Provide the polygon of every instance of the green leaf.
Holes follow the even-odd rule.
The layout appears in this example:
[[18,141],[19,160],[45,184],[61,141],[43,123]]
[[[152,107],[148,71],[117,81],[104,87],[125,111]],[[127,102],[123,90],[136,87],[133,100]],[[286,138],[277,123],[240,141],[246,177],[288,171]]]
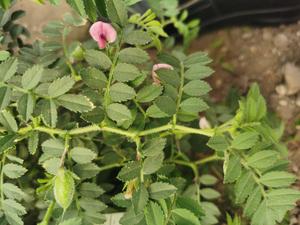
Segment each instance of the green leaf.
[[128,199],[125,198],[124,193],[120,193],[115,195],[111,198],[111,201],[117,206],[123,208],[129,208],[132,204],[132,202]]
[[194,67],[189,68],[185,73],[185,78],[191,80],[196,80],[203,79],[209,76],[214,72],[210,67],[204,66],[200,64],[196,64],[192,66]]
[[17,109],[19,113],[26,123],[31,117],[34,109],[35,103],[35,99],[33,95],[29,94],[23,94],[25,95],[21,96],[17,103]]
[[78,164],[75,166],[74,167],[74,172],[82,179],[87,179],[95,177],[98,173],[99,173],[100,169],[96,164],[92,163],[87,163],[89,164]]
[[114,78],[118,81],[122,82],[126,82],[134,80],[138,77],[140,76],[140,72],[139,72],[138,68],[133,65],[124,63],[118,63],[115,69],[114,74]]
[[208,83],[205,82],[200,80],[195,80],[188,82],[183,88],[184,93],[191,96],[201,96],[207,94],[211,89],[211,88]]
[[172,216],[174,217],[176,225],[188,225],[186,224],[193,225],[199,225],[201,224],[199,220],[191,211],[187,210],[188,209],[177,208],[172,210]]
[[255,183],[252,172],[246,171],[244,171],[238,179],[235,185],[235,189],[236,201],[238,203],[243,203],[248,196],[250,195]]
[[15,139],[19,136],[16,134],[8,134],[0,138],[0,153],[1,153],[6,150],[14,146],[14,143]]
[[0,112],[0,122],[6,129],[10,131],[17,132],[18,130],[18,126],[16,121],[14,117],[10,112],[6,110],[2,110],[2,112]]
[[110,95],[111,99],[115,102],[120,102],[130,100],[134,98],[136,94],[135,90],[131,87],[126,84],[122,83],[116,83],[110,87]]
[[65,76],[61,78],[59,78],[51,83],[48,89],[48,93],[49,97],[54,98],[58,97],[66,93],[72,88],[75,83],[75,82],[71,77]]
[[220,152],[224,152],[229,146],[229,145],[226,139],[223,135],[216,135],[212,137],[211,137],[208,142],[207,145],[208,146],[214,150]]
[[15,179],[20,177],[24,175],[27,171],[27,169],[22,166],[15,164],[11,163],[7,163],[9,164],[4,165],[3,170],[4,174],[8,177],[12,179]]
[[174,194],[177,190],[177,188],[173,185],[167,183],[159,182],[155,182],[157,183],[152,183],[149,188],[150,196],[151,198],[156,200],[165,199],[169,197]]
[[10,54],[10,52],[3,50],[1,50],[0,53],[0,61],[3,61],[9,58]]
[[48,126],[52,127],[56,127],[57,119],[58,118],[56,105],[52,99],[48,100],[46,99],[44,99],[39,102],[39,105],[41,109],[41,116],[44,123]]
[[201,183],[208,186],[211,185],[212,185],[216,184],[218,180],[217,178],[213,176],[208,174],[205,174],[201,176],[200,179],[200,183]]
[[124,225],[129,225],[142,223],[143,224],[147,223],[144,221],[143,223],[144,213],[142,213],[142,212],[137,215],[135,213],[133,207],[129,207],[129,208],[124,214],[121,219],[120,218],[119,224]]
[[195,66],[195,64],[198,65],[206,65],[213,61],[207,56],[207,53],[203,52],[197,52],[188,56],[184,61],[184,65],[189,68]]
[[180,106],[182,110],[187,111],[185,112],[196,113],[201,112],[207,110],[209,108],[207,104],[201,99],[192,97],[187,99],[182,102],[181,102]]
[[141,168],[141,164],[139,162],[133,161],[128,163],[123,167],[122,168],[118,174],[117,178],[122,181],[124,182],[129,181],[139,176],[140,174]]
[[15,213],[9,212],[11,211],[6,211],[5,214],[5,218],[10,225],[24,225],[24,224],[21,218]]
[[295,182],[296,178],[293,174],[283,171],[273,171],[265,174],[260,178],[260,182],[265,185],[269,187],[275,187],[273,188],[283,187],[287,187],[291,185],[291,184]]
[[104,193],[104,190],[100,187],[94,183],[85,182],[81,184],[80,187],[79,191],[82,196],[92,198],[97,198]]
[[62,141],[60,139],[52,138],[53,139],[49,139],[43,142],[41,146],[44,153],[50,156],[55,157],[61,157],[61,156],[63,153],[64,149],[64,145]]
[[154,103],[159,109],[161,111],[170,116],[171,116],[176,113],[176,104],[174,100],[167,96],[161,96],[157,98]]
[[143,155],[148,156],[155,156],[163,152],[163,148],[164,149],[166,145],[166,141],[168,141],[164,138],[151,138],[153,139],[148,139],[145,143],[142,149]]
[[151,201],[147,207],[146,206],[145,212],[145,216],[147,224],[148,225],[163,225],[164,223],[164,215],[162,210],[160,206],[156,203]]
[[17,69],[18,63],[17,58],[10,58],[4,62],[3,61],[0,65],[0,81],[4,82],[8,80],[14,76],[17,71]]
[[135,30],[125,34],[124,37],[124,41],[129,44],[131,45],[135,45],[137,46],[149,44],[152,40],[151,36],[146,32],[141,30]]
[[60,158],[51,158],[43,162],[42,166],[46,171],[48,173],[54,175],[56,175],[60,167],[60,160],[61,162]]
[[147,190],[144,185],[141,185],[139,189],[136,191],[134,193],[132,197],[132,202],[134,209],[135,213],[138,214],[138,213],[143,211],[147,204],[149,199],[149,195]]
[[2,205],[3,203],[3,208],[4,212],[8,212],[17,214],[19,216],[25,215],[26,214],[26,210],[25,207],[24,207],[19,203],[12,199],[4,199]]
[[99,124],[104,120],[105,116],[104,110],[100,107],[97,107],[93,109],[93,110],[82,114],[82,118],[88,122]]
[[162,94],[163,87],[159,85],[155,84],[151,84],[151,85],[146,86],[142,88],[142,89],[138,91],[137,96],[136,98],[138,102],[144,103],[153,101],[155,99]]
[[274,218],[272,209],[267,206],[267,202],[265,200],[261,202],[261,203],[254,214],[252,218],[251,225],[275,225],[276,223],[275,218]]
[[204,216],[204,212],[201,206],[200,205],[201,203],[195,199],[189,198],[191,197],[186,197],[178,196],[176,200],[176,207],[179,208],[183,208],[188,210],[192,212],[195,216],[199,218],[203,216]]
[[89,1],[83,1],[84,5],[85,11],[91,21],[94,22],[97,20],[97,10],[96,5],[94,1],[95,0],[91,0]]
[[206,199],[210,200],[212,199],[216,199],[220,197],[220,193],[215,190],[211,188],[204,188],[200,190],[200,194]]
[[90,163],[90,162],[96,158],[97,154],[91,150],[87,148],[83,147],[75,147],[70,151],[70,155],[74,161],[80,164]]
[[12,92],[11,88],[7,87],[1,87],[0,90],[0,110],[1,110],[7,107],[10,103]]
[[25,163],[24,162],[24,160],[18,157],[13,155],[7,154],[6,156],[9,161],[14,162],[21,164]]
[[161,153],[154,156],[150,156],[145,159],[143,165],[143,170],[144,174],[148,174],[146,175],[152,174],[156,172],[162,167],[164,158],[164,154],[162,153]]
[[79,203],[80,207],[87,211],[92,212],[100,212],[106,209],[108,207],[105,204],[98,200],[90,198],[82,197],[81,199],[80,197]]
[[132,117],[131,113],[127,107],[127,106],[117,103],[113,103],[108,106],[106,111],[109,118],[117,122],[118,125],[122,125],[124,122],[129,121],[133,118]]
[[124,63],[141,64],[147,62],[150,58],[147,52],[139,48],[126,48],[122,50],[121,50],[119,54],[119,61]]
[[247,200],[246,204],[244,208],[244,215],[247,215],[245,216],[250,217],[254,214],[258,207],[261,201],[262,197],[261,191],[260,187],[256,187],[251,193]]
[[55,199],[59,206],[63,208],[65,210],[69,207],[72,202],[75,191],[75,185],[74,180],[70,172],[69,171],[64,169],[65,168],[60,168],[57,173],[54,183],[54,195]]
[[110,59],[106,54],[102,52],[97,50],[89,49],[90,50],[86,50],[84,56],[85,56],[85,60],[87,61],[89,65],[96,67],[100,67],[102,69],[107,70],[111,67],[112,63]]
[[36,65],[31,68],[27,70],[26,71],[23,75],[22,78],[22,87],[27,90],[30,90],[36,87],[39,83],[42,77],[43,73],[44,70],[42,66],[38,65]]
[[256,132],[252,132],[248,131],[250,132],[245,132],[237,135],[234,137],[232,142],[231,145],[232,148],[240,150],[248,149],[254,146],[256,142],[257,142],[259,137],[257,133]]
[[6,197],[10,199],[15,199],[19,201],[21,201],[25,196],[25,194],[20,188],[13,184],[9,183],[4,183],[3,186],[3,192]]
[[146,115],[153,118],[162,118],[169,117],[169,115],[159,109],[156,105],[153,105],[149,107],[146,112]]
[[128,19],[127,10],[126,4],[121,0],[105,0],[107,9],[107,13],[110,20],[114,23],[124,26],[126,25]]
[[[82,219],[78,217],[74,218],[73,218],[62,221],[64,222],[59,223],[59,225],[82,225]],[[42,225],[44,224],[39,224]]]
[[155,71],[155,72],[158,76],[160,81],[164,84],[167,84],[172,86],[176,88],[179,88],[180,84],[181,83],[180,78],[178,74],[175,70],[163,68]]
[[85,9],[84,2],[80,0],[67,0],[67,3],[77,12],[82,16],[85,17],[86,15]]
[[231,183],[237,180],[241,173],[241,166],[239,157],[238,157],[234,155],[230,155],[229,157],[225,157],[224,168],[224,183]]
[[101,90],[106,87],[107,83],[107,79],[105,75],[102,71],[95,68],[87,68],[89,69],[84,69],[80,71],[80,74],[84,83],[91,88],[99,90]]
[[262,169],[267,168],[273,165],[278,159],[278,153],[275,151],[269,150],[265,150],[256,153],[247,158],[247,164],[252,167],[258,169]]
[[35,154],[38,147],[39,139],[39,133],[38,131],[35,131],[31,132],[28,138],[28,149],[30,153],[30,154],[34,155]]
[[85,96],[78,94],[79,95],[71,94],[67,94],[60,96],[57,100],[57,102],[62,106],[72,111],[77,112],[86,112],[92,110],[94,107],[93,103]]

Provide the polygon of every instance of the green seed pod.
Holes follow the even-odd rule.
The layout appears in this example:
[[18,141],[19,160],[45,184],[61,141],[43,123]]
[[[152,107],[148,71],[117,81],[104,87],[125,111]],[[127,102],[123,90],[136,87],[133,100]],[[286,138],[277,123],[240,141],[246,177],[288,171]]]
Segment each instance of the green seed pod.
[[65,210],[69,207],[72,202],[73,196],[74,196],[75,188],[74,180],[70,172],[64,169],[65,168],[60,168],[57,173],[55,180],[54,189],[54,194],[56,202]]

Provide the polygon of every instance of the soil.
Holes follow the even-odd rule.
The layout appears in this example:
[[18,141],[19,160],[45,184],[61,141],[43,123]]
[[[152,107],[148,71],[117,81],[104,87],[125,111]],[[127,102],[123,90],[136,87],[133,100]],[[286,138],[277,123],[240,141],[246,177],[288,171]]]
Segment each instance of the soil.
[[[300,22],[293,24],[274,27],[238,27],[224,28],[208,33],[200,35],[200,38],[192,43],[191,49],[196,50],[206,50],[214,60],[213,67],[216,71],[210,82],[213,87],[212,97],[215,102],[221,101],[228,92],[231,87],[237,87],[242,93],[246,93],[249,87],[252,82],[258,82],[261,88],[263,94],[267,99],[270,109],[274,111],[284,121],[286,128],[285,139],[290,150],[291,170],[300,177],[300,127],[297,126],[300,120]],[[61,19],[63,14],[71,9],[64,3],[57,7],[47,5],[41,6],[27,0],[21,0],[16,4],[15,9],[22,9],[30,13],[20,21],[32,31],[32,39],[41,38],[40,33],[44,25],[49,21],[55,19]],[[300,206],[293,211],[291,225],[300,225]],[[86,32],[78,31],[74,38],[80,39],[86,35]],[[295,187],[300,189],[300,184]]]

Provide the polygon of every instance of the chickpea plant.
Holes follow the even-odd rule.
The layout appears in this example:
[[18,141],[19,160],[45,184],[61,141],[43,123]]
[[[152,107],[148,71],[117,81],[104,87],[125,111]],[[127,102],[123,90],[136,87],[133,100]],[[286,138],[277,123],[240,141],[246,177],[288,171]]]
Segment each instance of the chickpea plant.
[[[150,9],[143,14],[128,14],[128,7],[138,1],[130,0],[81,1],[70,0],[66,1],[82,16],[65,15],[63,20],[50,22],[44,29],[45,41],[36,41],[32,45],[23,47],[14,55],[4,57],[0,66],[0,120],[1,126],[0,151],[1,155],[0,190],[0,224],[80,225],[101,224],[105,223],[105,213],[124,212],[119,224],[126,225],[200,225],[219,224],[220,212],[214,200],[220,198],[220,194],[214,187],[218,179],[210,173],[210,164],[217,166],[223,163],[224,183],[228,185],[236,203],[243,208],[243,215],[251,225],[275,225],[281,222],[300,196],[300,192],[289,187],[297,178],[287,171],[287,151],[280,141],[282,130],[273,126],[268,117],[266,104],[257,85],[253,84],[247,96],[241,99],[235,117],[212,128],[203,120],[199,129],[199,113],[206,111],[209,107],[205,100],[211,88],[204,79],[213,73],[208,64],[212,61],[205,52],[196,52],[187,55],[179,49],[165,51],[163,39],[169,39],[164,27],[171,23],[181,29],[186,45],[190,40],[188,34],[198,21],[185,25],[186,11],[183,16],[176,8],[163,8],[164,12],[156,12]],[[92,39],[85,42],[68,41],[72,27],[84,25],[87,17],[93,22],[89,30]],[[192,152],[201,146],[190,145],[195,137],[205,141],[210,152],[192,160]],[[160,2],[166,6],[178,1],[148,1],[154,5]],[[240,219],[228,217],[231,224],[241,224]],[[151,49],[151,58],[146,50],[155,47],[157,54]],[[54,5],[60,2],[51,0]]]

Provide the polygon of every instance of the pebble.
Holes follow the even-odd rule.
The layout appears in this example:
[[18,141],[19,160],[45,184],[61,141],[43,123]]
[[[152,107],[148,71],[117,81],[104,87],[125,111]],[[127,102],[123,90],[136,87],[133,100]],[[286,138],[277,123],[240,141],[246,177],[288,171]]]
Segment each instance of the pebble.
[[281,33],[282,34],[277,34],[274,39],[274,43],[277,48],[284,49],[288,46],[289,42],[289,41],[286,35]]
[[287,88],[287,95],[293,95],[299,92],[300,90],[300,68],[293,63],[288,63],[283,67],[284,69],[284,75]]
[[287,92],[287,87],[284,85],[283,84],[276,86],[276,88],[275,89],[277,94],[282,97],[285,96],[286,96]]
[[300,96],[299,93],[296,99],[296,104],[299,108],[300,106]]

